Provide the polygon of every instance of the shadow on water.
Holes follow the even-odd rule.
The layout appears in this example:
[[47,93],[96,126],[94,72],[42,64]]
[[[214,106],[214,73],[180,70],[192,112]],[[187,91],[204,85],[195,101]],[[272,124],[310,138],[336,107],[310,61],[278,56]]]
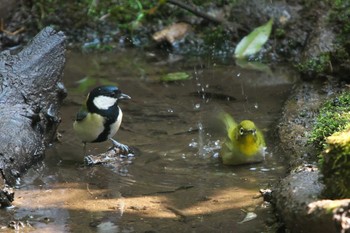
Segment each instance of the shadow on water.
[[[295,78],[290,71],[280,68],[268,73],[245,70],[231,64],[224,64],[198,58],[185,59],[174,63],[170,60],[161,59],[136,51],[128,51],[118,54],[93,55],[69,54],[64,79],[69,95],[62,109],[62,123],[59,130],[62,135],[62,141],[52,146],[47,152],[45,160],[25,175],[18,186],[13,208],[0,210],[0,222],[3,227],[11,221],[28,231],[43,232],[263,232],[268,229],[267,220],[272,218],[271,210],[258,194],[259,189],[264,188],[284,174],[283,156],[279,152],[273,134],[284,102]],[[83,152],[82,145],[72,132],[72,122],[86,93],[76,92],[77,81],[89,76],[89,83],[96,85],[107,83],[116,83],[122,91],[131,96],[133,100],[119,104],[124,112],[123,126],[115,138],[121,142],[137,148],[138,154],[135,158],[121,159],[113,164],[90,167],[83,166]],[[261,128],[266,136],[269,154],[264,162],[260,164],[235,167],[222,166],[218,161],[217,156],[224,133],[214,128],[213,119],[216,112],[221,109],[230,113],[239,121],[243,119],[251,119]],[[192,75],[192,79],[173,83],[163,83],[158,81],[161,74],[186,71]],[[99,153],[110,147],[109,143],[101,143],[88,145],[89,153]],[[258,216],[249,222],[240,223],[248,212],[254,212]],[[3,232],[8,228],[2,227]]]

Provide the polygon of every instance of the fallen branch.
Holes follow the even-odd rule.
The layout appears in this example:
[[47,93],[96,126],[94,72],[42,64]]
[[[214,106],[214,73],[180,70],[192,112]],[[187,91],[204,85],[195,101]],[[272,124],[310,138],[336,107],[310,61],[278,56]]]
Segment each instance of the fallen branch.
[[181,1],[175,0],[166,0],[167,3],[175,5],[192,13],[197,16],[207,20],[216,24],[222,25],[230,31],[236,34],[238,29],[242,29],[241,25],[238,24],[233,22],[229,22],[223,19],[220,19],[213,16],[202,11],[196,6],[192,4],[192,6],[185,3]]
[[192,6],[188,5],[181,1],[173,0],[167,0],[167,4],[168,3],[175,5],[188,11],[194,14],[195,15],[217,24],[222,24],[224,21],[199,10],[198,7],[194,6]]

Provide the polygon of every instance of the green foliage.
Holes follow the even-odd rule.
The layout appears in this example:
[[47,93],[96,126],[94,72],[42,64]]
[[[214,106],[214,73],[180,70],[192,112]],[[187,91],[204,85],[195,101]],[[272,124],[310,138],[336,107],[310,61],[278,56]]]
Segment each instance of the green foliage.
[[341,33],[338,33],[338,38],[341,42],[342,43],[346,43],[348,39],[348,37],[350,33],[350,20],[349,22],[350,14],[350,1],[346,0],[333,0],[333,5],[329,15],[329,21],[335,25],[336,26],[341,26],[336,29]]
[[345,128],[349,126],[350,120],[350,94],[346,92],[331,100],[325,102],[322,108],[321,108],[315,124],[310,136],[309,141],[316,145],[320,148],[324,147],[325,142],[325,138],[329,136],[338,131],[344,130]]
[[319,163],[323,181],[326,186],[323,194],[328,198],[350,198],[350,123],[350,93],[344,92],[337,97],[326,101],[321,108],[315,124],[310,136],[309,141],[323,150],[322,154],[320,156]]
[[327,198],[350,198],[350,128],[341,132],[334,133],[333,135],[327,138],[327,149],[322,153],[320,162],[321,172],[323,175],[323,181],[325,185],[324,194]]
[[234,53],[236,58],[243,58],[256,53],[260,51],[262,47],[267,41],[270,35],[272,28],[273,23],[273,19],[271,18],[267,23],[261,26],[256,28],[248,35],[243,38],[238,44],[236,48]]
[[284,38],[286,34],[286,33],[285,29],[281,28],[277,28],[275,31],[275,36],[278,38]]
[[86,22],[92,21],[97,22],[103,18],[108,18],[113,21],[117,22],[119,27],[131,30],[137,28],[141,21],[147,16],[155,13],[160,5],[164,4],[164,0],[142,0],[144,1],[136,0],[112,0],[106,1],[90,0],[72,1],[50,0],[48,1],[40,0],[33,3],[33,8],[39,13],[38,26],[39,28],[43,27],[42,22],[50,20],[51,17],[54,17],[58,10],[63,8],[67,13],[68,18],[77,18],[77,20],[82,20]]
[[84,93],[84,94],[88,92],[88,90],[91,90],[93,86],[95,86],[97,82],[100,85],[118,85],[114,82],[112,82],[107,79],[99,77],[99,78],[91,76],[87,76],[82,79],[77,81],[78,86],[76,88],[72,88],[70,91],[81,94]]
[[331,65],[330,57],[331,57],[329,53],[324,53],[319,56],[314,58],[310,58],[310,59],[303,63],[299,63],[297,66],[297,68],[301,73],[314,74],[316,75],[319,74],[323,73],[329,69],[330,69],[330,63]]
[[233,44],[234,43],[230,44],[231,42],[232,41],[227,39],[230,38],[231,33],[226,29],[222,26],[217,26],[215,27],[205,27],[203,30],[203,34],[204,44],[207,48],[205,49],[212,50],[225,51],[229,51],[231,46],[233,49]]
[[[130,1],[126,1],[124,0],[117,4],[110,1],[106,1],[94,7],[90,7],[89,11],[90,15],[99,18],[104,16],[102,15],[107,15],[113,20],[119,23],[119,25],[126,29],[135,29],[143,19],[146,13],[144,9],[144,5],[140,1],[136,0]],[[94,2],[94,0],[91,1]]]
[[169,73],[161,77],[161,81],[166,82],[172,82],[176,81],[187,80],[191,78],[191,77],[188,73],[184,72],[176,72],[172,73]]

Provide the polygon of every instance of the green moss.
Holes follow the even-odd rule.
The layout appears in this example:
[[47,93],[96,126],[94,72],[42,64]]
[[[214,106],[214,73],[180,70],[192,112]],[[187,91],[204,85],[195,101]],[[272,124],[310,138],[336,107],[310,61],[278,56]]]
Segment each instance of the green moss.
[[306,73],[309,75],[319,75],[326,72],[331,69],[331,58],[330,53],[324,53],[317,57],[311,58],[304,62],[297,65],[297,69],[302,73]]
[[225,40],[229,35],[229,32],[225,30],[222,26],[220,26],[213,28],[209,27],[205,28],[203,33],[204,37],[204,40],[205,44],[214,46],[215,47],[221,47]]
[[276,28],[278,29],[275,29],[274,35],[278,38],[284,38],[286,34],[286,33],[285,29],[281,28]]
[[316,145],[321,149],[324,148],[325,141],[326,137],[327,137],[338,131],[343,130],[349,126],[350,120],[350,93],[346,92],[333,99],[326,101],[321,108],[313,129],[309,138],[309,142],[310,142]]
[[321,108],[313,129],[310,136],[309,141],[313,143],[321,149],[324,149],[320,156],[319,163],[321,172],[323,175],[323,181],[326,187],[324,193],[327,198],[350,198],[350,93],[345,92],[337,97],[327,101],[324,104]]
[[200,50],[204,51],[212,56],[221,55],[219,56],[230,54],[232,54],[235,48],[235,43],[231,40],[226,39],[231,37],[231,33],[228,29],[223,26],[217,26],[215,27],[206,27],[200,30],[202,30],[202,34],[200,35],[203,39],[203,43],[199,45],[200,49]]
[[322,157],[320,165],[323,176],[323,181],[325,185],[324,194],[327,198],[350,198],[350,126],[347,129],[341,132],[334,133],[333,135],[327,138],[327,149],[322,153]]
[[334,29],[339,32],[338,33],[338,38],[340,41],[340,43],[346,43],[350,34],[350,20],[349,22],[350,14],[350,1],[348,0],[333,0],[332,8],[330,13],[329,16],[329,22],[334,24],[336,28]]

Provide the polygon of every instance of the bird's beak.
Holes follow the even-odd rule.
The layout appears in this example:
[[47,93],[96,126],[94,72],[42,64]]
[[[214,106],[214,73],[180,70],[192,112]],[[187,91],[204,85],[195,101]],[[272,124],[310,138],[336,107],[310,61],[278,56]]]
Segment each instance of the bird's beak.
[[130,96],[123,93],[119,95],[121,96],[118,97],[119,100],[128,100],[132,98]]

